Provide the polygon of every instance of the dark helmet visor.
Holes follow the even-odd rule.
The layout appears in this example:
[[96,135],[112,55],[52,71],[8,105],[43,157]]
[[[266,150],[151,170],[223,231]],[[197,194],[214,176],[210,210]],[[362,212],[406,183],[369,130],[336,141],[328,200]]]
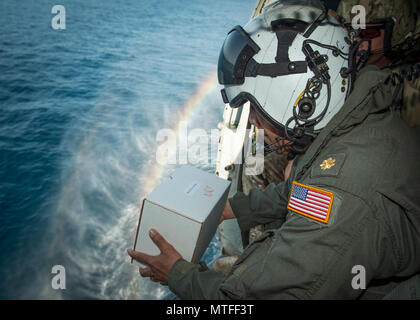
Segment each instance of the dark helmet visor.
[[236,26],[228,33],[221,50],[218,63],[218,80],[221,85],[239,85],[244,83],[246,67],[249,61],[260,49],[259,47],[240,26]]

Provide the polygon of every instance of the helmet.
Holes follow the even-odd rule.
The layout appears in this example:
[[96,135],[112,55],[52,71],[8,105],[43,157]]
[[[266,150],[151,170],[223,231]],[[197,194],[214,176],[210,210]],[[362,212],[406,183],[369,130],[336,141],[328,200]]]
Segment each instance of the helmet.
[[249,101],[256,112],[273,126],[282,130],[289,141],[312,141],[318,133],[340,109],[345,100],[350,88],[348,76],[350,41],[346,41],[347,31],[321,1],[313,0],[284,0],[271,3],[262,14],[253,19],[244,27],[236,26],[228,34],[221,49],[218,65],[218,81],[223,86],[222,93],[223,100],[233,108],[238,107]]

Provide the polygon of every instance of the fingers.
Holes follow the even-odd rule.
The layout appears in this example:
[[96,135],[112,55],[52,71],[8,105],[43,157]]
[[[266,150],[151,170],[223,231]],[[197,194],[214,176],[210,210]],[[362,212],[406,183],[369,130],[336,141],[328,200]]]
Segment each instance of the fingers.
[[167,280],[163,279],[161,275],[159,273],[155,273],[151,268],[139,268],[140,275],[143,277],[148,277],[154,282],[158,282],[162,285],[166,285],[168,284]]
[[138,252],[131,249],[128,249],[127,252],[132,258],[141,263],[148,264],[146,265],[150,265],[152,264],[153,256],[148,255],[144,253]]
[[153,229],[151,229],[149,233],[150,237],[154,243],[158,246],[161,252],[163,252],[170,248],[170,244],[164,239],[162,235],[155,230]]
[[152,275],[152,270],[149,268],[139,268],[140,275],[143,277],[151,277]]
[[149,277],[153,282],[157,282],[158,281],[156,275],[151,268],[139,268],[140,275],[143,277]]
[[153,242],[157,245],[161,252],[161,254],[156,256],[152,256],[144,253],[135,251],[131,249],[128,249],[127,252],[132,258],[139,262],[148,266],[139,270],[142,277],[149,277],[152,281],[161,283],[163,285],[167,285],[169,273],[174,263],[182,257],[178,251],[169,243],[165,240],[163,236],[153,229],[150,229],[149,235]]

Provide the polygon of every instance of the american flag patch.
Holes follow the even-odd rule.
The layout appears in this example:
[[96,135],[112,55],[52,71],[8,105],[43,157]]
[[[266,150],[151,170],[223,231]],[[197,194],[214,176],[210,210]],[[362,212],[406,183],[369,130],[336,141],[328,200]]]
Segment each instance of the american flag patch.
[[295,181],[293,182],[292,191],[289,200],[287,208],[290,210],[310,218],[324,223],[328,223],[330,213],[333,201],[334,194],[330,192],[316,188],[298,183]]

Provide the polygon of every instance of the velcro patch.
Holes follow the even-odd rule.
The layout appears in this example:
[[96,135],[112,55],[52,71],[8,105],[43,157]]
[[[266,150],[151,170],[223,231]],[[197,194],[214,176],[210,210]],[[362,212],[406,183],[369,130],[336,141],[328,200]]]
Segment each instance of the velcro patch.
[[330,192],[293,181],[292,189],[288,203],[287,208],[292,211],[307,217],[314,220],[324,223],[328,223],[334,197],[334,194]]

